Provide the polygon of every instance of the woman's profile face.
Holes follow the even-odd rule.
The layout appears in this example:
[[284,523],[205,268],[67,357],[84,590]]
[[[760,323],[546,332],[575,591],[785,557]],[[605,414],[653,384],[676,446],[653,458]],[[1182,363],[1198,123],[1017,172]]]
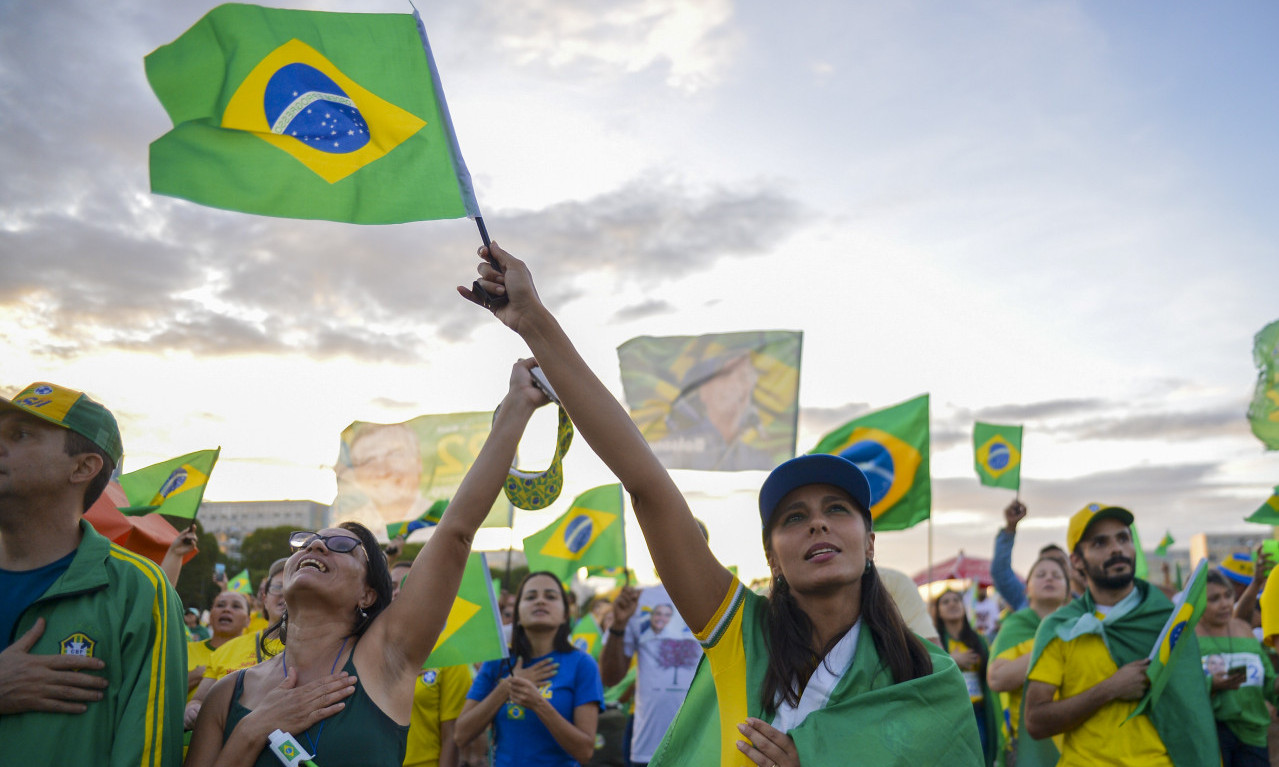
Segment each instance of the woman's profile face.
[[526,581],[517,597],[516,609],[518,610],[520,624],[527,629],[536,628],[557,627],[565,623],[567,619],[560,585],[549,575],[537,575]]
[[796,488],[781,499],[770,520],[768,555],[771,569],[784,577],[792,591],[798,593],[858,583],[874,553],[874,534],[869,532],[864,518],[846,491],[829,484],[812,484]]

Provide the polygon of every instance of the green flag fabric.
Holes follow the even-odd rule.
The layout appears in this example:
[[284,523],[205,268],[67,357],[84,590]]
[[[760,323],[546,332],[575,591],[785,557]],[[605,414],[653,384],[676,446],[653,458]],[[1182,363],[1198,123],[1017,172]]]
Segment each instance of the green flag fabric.
[[[1024,684],[1021,689],[1011,692],[1000,693],[1001,726],[999,727],[1000,747],[996,756],[996,765],[1007,766],[1016,754],[1012,749],[1016,737],[1016,744],[1027,744],[1028,750],[1037,750],[1043,754],[1036,759],[1040,763],[1055,764],[1058,754],[1051,738],[1040,741],[1033,741],[1027,737],[1025,729],[1024,702]],[[1018,646],[1034,640],[1041,618],[1034,609],[1028,607],[1008,615],[1001,622],[989,655],[991,662],[1012,651],[1005,660],[1016,660]],[[1016,722],[1013,714],[1016,709]]]
[[982,485],[1019,490],[1020,484],[1022,426],[1005,426],[979,422],[974,422],[973,443],[975,455],[975,469]]
[[1161,557],[1166,557],[1167,555],[1168,549],[1175,541],[1170,532],[1171,531],[1166,531],[1165,535],[1161,540],[1154,550],[1155,554]]
[[[1193,573],[1187,587],[1173,604],[1173,609],[1159,636],[1158,641],[1149,656],[1151,662],[1146,671],[1152,685],[1131,716],[1139,715],[1158,703],[1165,688],[1171,680],[1174,668],[1174,659],[1189,652],[1181,640],[1185,636],[1194,634],[1195,628],[1206,608],[1207,559],[1201,559]],[[1197,647],[1190,650],[1196,660],[1200,660]]]
[[903,403],[856,418],[824,436],[810,452],[840,455],[857,465],[866,475],[870,483],[874,526],[877,531],[906,529],[930,517],[931,491],[929,467],[929,396],[925,394]]
[[795,455],[799,406],[798,393],[802,339],[801,332],[773,330],[672,337],[636,337],[617,347],[622,383],[630,414],[654,452],[667,468],[716,471],[769,470]]
[[[1161,699],[1146,712],[1176,767],[1197,767],[1219,763],[1215,724],[1199,657],[1197,640],[1193,629],[1177,633],[1179,652],[1170,655],[1166,680]],[[1130,662],[1147,658],[1158,645],[1163,628],[1174,611],[1172,602],[1157,589],[1137,578],[1133,583],[1141,601],[1129,612],[1103,622],[1096,618],[1096,606],[1090,591],[1045,618],[1038,629],[1029,667],[1033,670],[1040,656],[1054,638],[1065,640],[1085,633],[1097,634],[1102,638],[1115,664],[1121,667]],[[1038,748],[1043,742],[1026,737],[1018,743],[1018,767],[1029,767],[1056,764],[1055,748],[1052,761],[1042,761]]]
[[1134,559],[1134,576],[1143,580],[1148,579],[1149,571],[1149,565],[1135,521],[1130,527],[1131,536],[1135,554]]
[[238,574],[229,580],[227,584],[227,590],[242,593],[248,595],[253,595],[253,590],[248,570],[244,569]]
[[1248,417],[1253,433],[1270,450],[1279,450],[1279,321],[1274,321],[1258,332],[1254,340],[1254,362],[1259,370],[1253,398],[1248,409]]
[[223,4],[212,10],[176,40],[145,57],[146,77],[175,126],[150,146],[151,190],[209,206],[271,216],[378,224],[479,215],[470,178],[459,149],[427,39],[417,14],[364,14],[272,9],[243,4]]
[[220,448],[194,452],[149,466],[120,476],[119,482],[131,506],[120,510],[127,515],[134,516],[155,512],[185,519],[194,519],[201,504],[207,482],[220,453]]
[[475,663],[508,657],[508,649],[503,639],[502,626],[495,593],[484,553],[472,552],[468,557],[459,590],[445,624],[434,648],[422,668],[434,668]]
[[593,616],[588,613],[577,622],[570,635],[570,641],[574,646],[590,655],[598,662],[603,644],[601,631]]
[[403,536],[407,536],[416,530],[434,526],[438,524],[449,503],[449,499],[441,499],[436,501],[425,511],[414,519],[386,525],[388,539],[393,539]]
[[[924,643],[932,659],[933,673],[895,685],[868,632],[863,627],[850,663],[828,693],[827,701],[788,732],[796,744],[800,764],[932,765],[944,754],[947,766],[976,767],[984,763],[972,708],[963,679],[951,656],[930,641]],[[745,701],[719,702],[709,660],[703,656],[683,704],[649,764],[653,767],[680,765],[748,767],[754,763],[735,749],[722,754],[721,743],[729,742],[721,729],[720,705],[767,721],[759,695],[768,657],[763,614],[768,608],[766,599],[743,589],[741,632]]]
[[1271,496],[1251,515],[1244,520],[1246,521],[1275,526],[1279,526],[1279,486],[1276,486]]
[[576,497],[568,510],[544,529],[524,539],[523,544],[530,571],[548,571],[567,582],[579,568],[594,566],[626,567],[626,558],[621,484],[611,484],[590,489]]

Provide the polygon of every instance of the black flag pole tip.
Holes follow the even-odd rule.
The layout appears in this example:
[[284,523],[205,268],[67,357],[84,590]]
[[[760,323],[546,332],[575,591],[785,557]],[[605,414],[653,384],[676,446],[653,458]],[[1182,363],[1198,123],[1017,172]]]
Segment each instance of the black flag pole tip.
[[[496,296],[491,294],[482,287],[478,281],[473,281],[472,292],[481,298],[484,305],[490,309],[495,309],[505,305],[508,300],[506,296]],[[492,244],[482,217],[477,215],[475,219],[483,244],[487,248]],[[490,253],[488,260],[495,269],[499,268],[497,263]]]

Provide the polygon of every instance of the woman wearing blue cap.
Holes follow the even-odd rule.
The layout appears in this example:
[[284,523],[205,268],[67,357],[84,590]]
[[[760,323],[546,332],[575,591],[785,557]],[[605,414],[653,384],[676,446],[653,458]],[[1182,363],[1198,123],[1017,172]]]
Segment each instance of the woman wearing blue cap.
[[709,764],[778,767],[856,762],[860,764],[931,764],[944,752],[948,764],[981,765],[983,756],[972,724],[973,712],[961,674],[948,655],[909,632],[875,571],[870,488],[860,469],[837,455],[808,455],[785,462],[771,473],[758,494],[764,551],[774,578],[769,598],[755,596],[713,557],[685,500],[623,408],[589,369],[553,316],[541,304],[526,265],[495,246],[480,249],[479,286],[498,300],[487,300],[463,287],[461,295],[487,308],[527,342],[581,434],[628,490],[658,573],[680,612],[697,636],[710,662],[700,665],[685,703],[650,764]]

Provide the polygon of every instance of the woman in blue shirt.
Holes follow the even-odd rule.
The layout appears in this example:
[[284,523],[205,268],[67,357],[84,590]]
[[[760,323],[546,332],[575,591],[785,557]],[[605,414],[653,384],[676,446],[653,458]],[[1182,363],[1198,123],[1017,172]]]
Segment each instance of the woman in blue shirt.
[[458,747],[464,747],[491,722],[495,730],[495,767],[537,766],[574,767],[592,758],[604,690],[595,660],[570,644],[569,600],[558,578],[550,572],[529,573],[518,588],[511,640],[511,659],[486,662],[478,673],[454,728]]

